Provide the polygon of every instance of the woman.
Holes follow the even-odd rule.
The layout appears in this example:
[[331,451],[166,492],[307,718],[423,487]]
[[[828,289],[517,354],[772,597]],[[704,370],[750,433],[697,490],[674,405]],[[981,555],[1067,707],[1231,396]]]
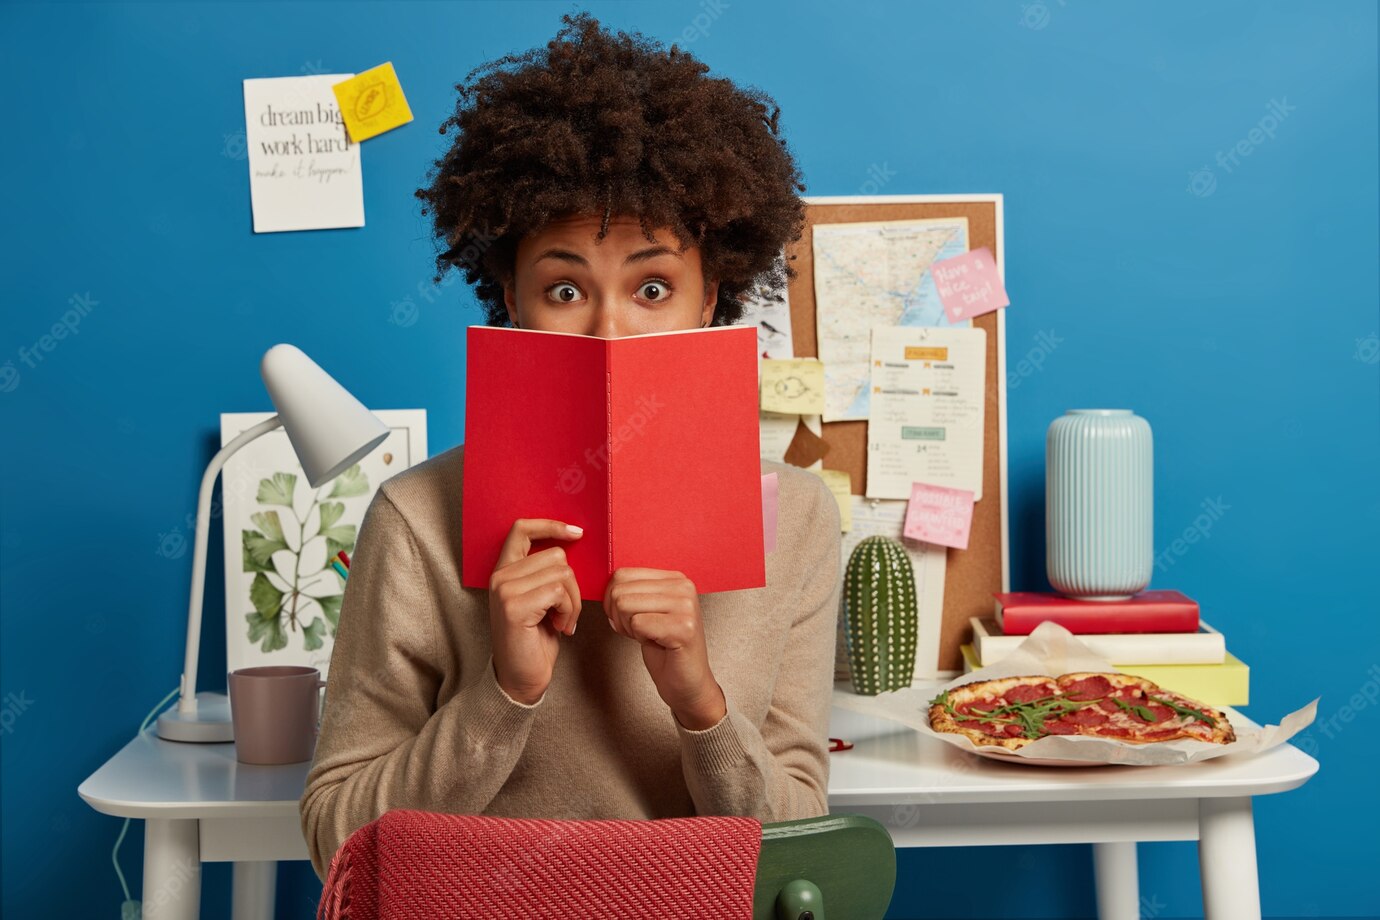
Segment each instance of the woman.
[[[679,571],[619,568],[601,602],[582,602],[561,545],[528,554],[536,538],[580,539],[563,521],[515,519],[485,591],[460,586],[462,445],[385,481],[365,514],[339,619],[323,723],[301,806],[302,826],[317,874],[325,878],[332,856],[353,830],[393,808],[547,818],[652,818],[709,814],[751,815],[768,822],[827,813],[827,739],[838,595],[839,509],[820,479],[793,466],[763,461],[779,478],[778,536],[762,588],[702,595]],[[779,290],[791,272],[776,256],[799,235],[803,217],[798,170],[777,133],[776,111],[766,96],[705,75],[706,67],[675,48],[665,51],[639,35],[611,35],[583,13],[565,17],[565,26],[547,48],[497,60],[460,91],[454,145],[437,163],[432,184],[418,191],[445,245],[437,269],[461,269],[487,310],[489,324],[613,337],[737,322],[744,293],[760,286]]]

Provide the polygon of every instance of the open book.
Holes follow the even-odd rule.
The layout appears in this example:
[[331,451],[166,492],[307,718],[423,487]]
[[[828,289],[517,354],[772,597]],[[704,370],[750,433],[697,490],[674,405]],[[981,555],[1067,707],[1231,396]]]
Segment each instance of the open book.
[[462,585],[487,588],[505,538],[517,518],[551,518],[583,527],[580,539],[535,541],[531,553],[555,545],[563,545],[584,599],[602,599],[610,574],[617,568],[632,566],[682,571],[702,593],[765,586],[765,572],[755,326],[728,326],[614,338],[475,325],[468,329],[467,391],[462,504]]

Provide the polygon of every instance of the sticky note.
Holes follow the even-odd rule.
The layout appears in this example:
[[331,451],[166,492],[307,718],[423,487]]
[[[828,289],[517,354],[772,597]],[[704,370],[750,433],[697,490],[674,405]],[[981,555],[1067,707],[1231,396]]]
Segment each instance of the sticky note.
[[391,62],[385,63],[332,86],[350,138],[357,143],[412,121],[413,117]]
[[765,359],[760,362],[760,408],[766,411],[804,415],[815,415],[824,412],[824,370],[822,362],[816,359],[794,358],[790,359]]
[[959,322],[1009,305],[1009,300],[996,269],[995,261],[989,249],[984,247],[958,256],[933,263],[930,270],[941,302],[950,322]]
[[960,549],[968,547],[974,503],[974,492],[968,490],[915,482],[912,486],[911,496],[907,507],[903,535],[908,538]]
[[845,471],[825,469],[820,469],[812,471],[821,476],[833,494],[840,508],[841,526],[841,532],[848,532],[851,528],[851,475]]
[[778,473],[770,473],[762,476],[762,500],[764,535],[764,551],[769,553],[775,550],[778,507]]

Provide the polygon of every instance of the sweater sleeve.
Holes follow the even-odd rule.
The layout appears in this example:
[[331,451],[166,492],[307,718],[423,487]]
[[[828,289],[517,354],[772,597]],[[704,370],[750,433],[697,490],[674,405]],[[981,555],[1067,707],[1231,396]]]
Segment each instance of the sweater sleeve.
[[760,729],[727,698],[727,714],[713,726],[699,731],[687,729],[676,720],[682,755],[682,770],[698,815],[749,815],[767,823],[827,814],[828,756],[827,736],[832,697],[839,589],[839,566],[841,550],[840,512],[836,501],[821,481],[803,518],[809,529],[799,570],[805,574],[795,591],[784,594],[794,603],[782,603],[780,609],[796,611],[779,662],[770,708]]
[[480,814],[507,780],[524,748],[540,699],[529,706],[511,699],[497,683],[490,656],[483,673],[470,675],[455,696],[438,708],[436,702],[443,676],[437,624],[443,612],[436,588],[427,577],[411,527],[382,488],[371,501],[362,522],[341,607],[316,750],[299,806],[302,829],[316,873],[324,880],[335,852],[353,831],[396,807]]

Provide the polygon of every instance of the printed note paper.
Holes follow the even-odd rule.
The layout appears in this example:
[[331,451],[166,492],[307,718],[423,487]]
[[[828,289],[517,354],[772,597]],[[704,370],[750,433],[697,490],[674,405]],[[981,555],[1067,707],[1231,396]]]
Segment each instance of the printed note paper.
[[[794,354],[789,301],[787,291],[783,288],[774,296],[766,285],[747,292],[739,324],[756,326],[758,330],[758,357],[766,359],[790,359]],[[784,250],[776,259],[780,271],[784,272],[785,257]]]
[[243,86],[253,229],[255,233],[364,226],[364,211],[359,146],[349,138],[331,86],[352,74],[329,74],[278,78],[244,79]]
[[[903,523],[907,507],[907,501],[880,501],[855,495],[850,498],[850,530],[841,539],[841,563],[845,567],[853,551],[862,540],[871,536],[885,536],[899,541],[911,559],[918,599],[918,629],[915,677],[921,679],[939,677],[938,663],[947,563],[947,548],[903,537]],[[846,681],[850,677],[846,639],[841,614],[836,645],[835,678]]]
[[413,116],[391,62],[386,62],[332,87],[351,139],[357,143],[412,121]]
[[824,368],[819,360],[811,358],[795,358],[782,360],[774,359],[760,361],[760,378],[761,410],[804,415],[819,415],[824,409]]
[[968,251],[968,221],[960,217],[950,218],[828,224],[814,224],[812,235],[818,356],[825,366],[826,384],[824,422],[869,418],[869,331],[872,326],[952,326],[936,293],[931,267],[935,263]]
[[795,435],[799,420],[799,416],[765,412],[759,412],[759,438],[761,458],[784,462],[785,455]]
[[904,535],[913,539],[959,549],[967,549],[974,506],[974,494],[971,490],[957,489],[917,482],[913,484],[905,520]]
[[851,475],[844,471],[825,469],[819,469],[812,471],[824,479],[825,483],[833,494],[840,508],[841,526],[841,532],[848,532],[851,528]]
[[931,269],[939,296],[950,322],[959,322],[1009,305],[1009,300],[997,271],[995,261],[989,249],[983,248],[934,263]]
[[982,499],[983,444],[984,436],[986,335],[982,328],[874,327],[872,333],[871,403],[867,437],[868,444],[867,495],[872,498],[909,499],[914,481],[970,490],[977,501]]

